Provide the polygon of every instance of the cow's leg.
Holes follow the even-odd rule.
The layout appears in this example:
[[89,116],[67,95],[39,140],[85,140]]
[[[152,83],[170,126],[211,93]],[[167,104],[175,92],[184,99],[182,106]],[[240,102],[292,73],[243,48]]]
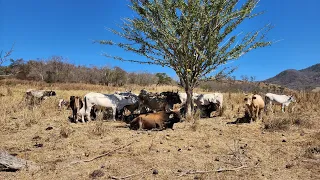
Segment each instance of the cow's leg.
[[282,104],[282,112],[284,113],[285,112],[284,109],[284,104]]
[[116,106],[113,106],[112,109],[113,121],[116,121],[115,117],[116,115],[116,109],[117,111]]

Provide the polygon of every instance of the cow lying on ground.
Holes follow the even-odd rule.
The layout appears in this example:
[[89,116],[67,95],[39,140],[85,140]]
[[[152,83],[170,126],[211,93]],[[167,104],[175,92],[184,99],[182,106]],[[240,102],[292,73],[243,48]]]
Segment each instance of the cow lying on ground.
[[265,104],[261,96],[256,94],[245,98],[244,97],[246,112],[246,114],[247,112],[250,118],[250,122],[252,118],[255,121],[257,118],[260,119],[262,118],[262,110],[264,109],[265,105]]
[[138,101],[138,97],[132,93],[127,96],[122,95],[118,94],[104,94],[100,93],[90,92],[84,96],[84,105],[80,110],[80,114],[82,118],[83,123],[84,121],[84,117],[86,116],[89,122],[90,120],[90,114],[91,108],[95,105],[105,107],[112,108],[112,114],[113,112],[112,118],[115,122],[116,113],[118,109],[119,110],[123,108],[124,106],[136,103]]
[[265,96],[265,100],[266,104],[265,111],[267,111],[267,107],[270,105],[271,110],[272,108],[273,103],[276,104],[280,104],[281,106],[282,113],[283,112],[285,112],[285,107],[288,107],[291,102],[296,102],[295,98],[293,96],[283,95],[279,95],[271,93],[267,93]]
[[56,92],[54,91],[38,90],[28,89],[26,92],[25,96],[25,100],[28,104],[32,105],[39,104],[48,97],[52,96],[56,96]]
[[209,94],[202,94],[198,95],[196,100],[195,101],[196,105],[197,103],[197,107],[201,109],[201,106],[207,106],[213,103],[216,106],[213,106],[209,109],[216,109],[216,112],[217,110],[220,116],[222,113],[223,98],[223,94],[221,93],[211,93]]
[[144,129],[146,130],[157,129],[162,130],[168,128],[173,128],[174,123],[180,122],[181,118],[181,116],[179,110],[175,111],[168,112],[162,111],[161,111],[154,113],[141,114],[130,122],[130,129],[136,130],[140,130]]

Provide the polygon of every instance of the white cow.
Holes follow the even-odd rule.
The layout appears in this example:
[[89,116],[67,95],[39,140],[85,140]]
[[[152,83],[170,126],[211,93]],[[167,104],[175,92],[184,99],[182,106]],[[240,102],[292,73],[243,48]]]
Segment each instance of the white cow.
[[[187,94],[182,92],[179,92],[178,94],[181,101],[181,105],[184,105],[186,103],[187,99]],[[194,102],[197,98],[198,98],[199,94],[195,93],[194,92],[192,98]]]
[[90,120],[90,113],[92,106],[96,105],[99,106],[112,108],[113,112],[113,118],[114,122],[115,120],[116,111],[122,109],[124,106],[133,104],[137,102],[138,101],[138,97],[132,93],[127,95],[128,96],[117,94],[104,94],[100,93],[90,92],[84,96],[84,105],[80,110],[79,112],[82,118],[82,122],[86,122],[84,120],[84,116],[86,115],[88,119],[89,122]]
[[265,96],[265,104],[266,102],[265,111],[267,110],[268,103],[272,108],[272,104],[274,103],[277,104],[281,104],[282,106],[282,112],[285,112],[285,106],[288,107],[291,102],[296,102],[295,98],[293,96],[283,95],[279,95],[271,93],[267,93]]
[[211,103],[217,104],[218,106],[219,111],[220,113],[222,112],[223,98],[223,94],[221,93],[211,93],[209,94],[202,94],[198,95],[196,101],[195,99],[195,103],[196,103],[198,107],[205,105],[209,105]]

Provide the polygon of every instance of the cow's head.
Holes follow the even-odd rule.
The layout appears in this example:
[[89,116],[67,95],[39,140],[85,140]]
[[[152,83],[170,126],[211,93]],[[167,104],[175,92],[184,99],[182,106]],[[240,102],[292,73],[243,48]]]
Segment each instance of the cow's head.
[[56,92],[54,91],[44,91],[43,95],[44,93],[44,96],[56,96]]
[[180,109],[177,110],[174,110],[170,112],[166,112],[169,114],[169,117],[167,121],[164,122],[166,123],[164,123],[166,128],[171,128],[172,130],[174,123],[177,123],[181,121],[181,116]]
[[163,92],[159,94],[165,96],[166,100],[168,104],[180,104],[181,102],[181,100],[179,94],[176,92],[170,91],[166,91],[168,92]]
[[288,100],[290,102],[296,102],[296,100],[293,95],[291,95]]

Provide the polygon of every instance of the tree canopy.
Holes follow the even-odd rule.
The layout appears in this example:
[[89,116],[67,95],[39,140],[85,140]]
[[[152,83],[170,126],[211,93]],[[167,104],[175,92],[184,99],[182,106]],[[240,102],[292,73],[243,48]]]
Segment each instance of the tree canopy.
[[[145,0],[131,0],[130,8],[137,14],[132,18],[125,18],[120,30],[110,29],[111,32],[124,38],[124,42],[115,42],[111,40],[98,40],[100,44],[114,45],[145,57],[147,60],[125,59],[121,57],[108,54],[103,55],[117,60],[147,64],[153,64],[170,67],[175,71],[186,91],[188,96],[187,104],[191,104],[192,90],[198,83],[201,78],[206,77],[217,68],[231,60],[235,60],[254,49],[271,45],[271,41],[266,40],[266,34],[271,28],[270,23],[260,29],[248,32],[242,32],[236,33],[235,30],[244,20],[253,18],[263,13],[254,11],[259,1],[257,0],[247,0],[240,4],[240,0]],[[225,67],[215,74],[216,77],[233,71],[232,68]]]

